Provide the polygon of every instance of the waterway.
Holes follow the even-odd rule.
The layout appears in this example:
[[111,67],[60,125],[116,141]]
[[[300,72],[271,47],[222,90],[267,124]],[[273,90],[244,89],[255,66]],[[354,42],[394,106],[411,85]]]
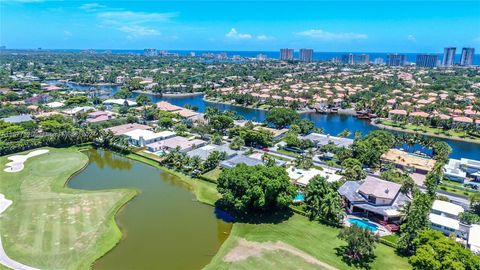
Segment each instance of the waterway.
[[[353,133],[349,136],[353,138],[355,132],[358,131],[364,135],[378,128],[370,124],[369,120],[362,120],[350,115],[332,114],[304,113],[301,118],[312,120],[316,127],[323,128],[326,134],[335,135],[346,129],[350,130]],[[260,122],[264,121],[267,113],[265,110],[254,109],[220,103],[206,102],[200,94],[195,96],[168,97],[150,96],[152,102],[157,102],[163,100],[182,107],[188,104],[194,106],[198,107],[200,112],[204,112],[207,107],[215,107],[222,111],[227,110],[235,111],[239,115],[246,119]],[[451,158],[461,158],[480,159],[480,144],[471,143],[446,139],[439,139],[448,143],[452,148]],[[112,94],[119,90],[120,86],[102,86],[102,90],[110,90]],[[85,90],[86,86],[69,83],[67,86],[76,90]],[[418,145],[415,150],[422,150]],[[86,88],[91,89],[90,86]]]
[[96,150],[85,151],[90,160],[88,166],[80,173],[72,178],[68,185],[72,188],[92,190],[123,188],[132,188],[140,191],[139,195],[125,205],[117,215],[116,220],[122,230],[123,238],[112,250],[94,264],[93,269],[105,270],[140,269],[200,269],[209,263],[229,234],[231,227],[231,223],[227,223],[217,217],[216,211],[213,207],[197,202],[188,185],[183,183],[175,176],[155,168],[108,151]]

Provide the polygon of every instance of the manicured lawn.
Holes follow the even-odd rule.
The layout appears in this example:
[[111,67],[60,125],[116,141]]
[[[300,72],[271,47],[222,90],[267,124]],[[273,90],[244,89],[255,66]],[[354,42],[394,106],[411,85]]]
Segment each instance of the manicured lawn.
[[289,156],[296,157],[300,155],[300,154],[293,152],[283,149],[280,148],[276,151],[278,152]]
[[480,138],[472,136],[471,136],[462,131],[458,131],[454,129],[446,130],[444,130],[440,128],[431,127],[427,126],[410,124],[405,124],[405,125],[388,120],[384,120],[382,119],[380,123],[384,125],[389,126],[400,128],[407,130],[415,131],[421,133],[428,133],[438,135],[443,135],[449,137],[467,138],[470,139],[477,140]]
[[218,179],[222,171],[222,169],[220,168],[216,168],[203,174],[202,177],[203,177],[211,181],[216,182],[217,182]]
[[25,163],[25,167],[22,171],[15,173],[3,172],[4,166],[7,162],[7,157],[0,157],[0,191],[14,203],[2,215],[0,219],[0,231],[4,247],[7,253],[11,258],[28,265],[42,269],[88,269],[93,262],[112,248],[121,238],[121,233],[114,220],[115,213],[128,201],[135,196],[136,191],[124,189],[97,191],[87,191],[70,189],[65,186],[67,180],[76,172],[81,170],[88,162],[87,156],[81,153],[75,148],[62,149],[48,148],[50,152],[30,159]]
[[[311,269],[309,264],[302,258],[285,251],[280,251],[258,252],[256,256],[252,256],[246,259],[232,262],[225,262],[224,259],[227,254],[238,245],[240,239],[244,239],[254,242],[275,242],[280,241],[304,252],[333,267],[340,269],[355,269],[351,266],[348,266],[336,253],[336,248],[343,246],[346,243],[337,238],[339,229],[312,222],[300,215],[295,214],[287,220],[277,224],[271,223],[254,224],[238,223],[234,224],[231,234],[212,261],[205,269],[261,269],[265,270],[272,269]],[[372,269],[411,269],[407,259],[398,256],[394,253],[394,249],[382,244],[378,244],[376,251],[376,259],[371,265]],[[317,264],[315,269],[321,269]],[[296,264],[298,267],[291,267]]]

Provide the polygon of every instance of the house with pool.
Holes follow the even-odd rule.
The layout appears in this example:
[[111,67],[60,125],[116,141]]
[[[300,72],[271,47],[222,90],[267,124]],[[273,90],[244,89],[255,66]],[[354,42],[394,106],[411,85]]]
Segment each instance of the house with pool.
[[400,191],[401,185],[399,184],[383,180],[374,177],[369,176],[365,179],[360,181],[347,181],[338,190],[344,201],[345,207],[349,214],[365,217],[370,219],[383,225],[388,229],[394,230],[400,222],[402,214],[400,211],[409,200],[411,199]]

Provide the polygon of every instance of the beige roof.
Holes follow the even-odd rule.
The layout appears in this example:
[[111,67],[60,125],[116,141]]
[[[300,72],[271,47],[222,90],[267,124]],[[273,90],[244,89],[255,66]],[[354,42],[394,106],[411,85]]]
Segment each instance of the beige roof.
[[435,164],[435,160],[433,159],[422,157],[405,152],[398,149],[391,149],[381,156],[382,159],[404,166],[411,167],[427,171],[433,170],[432,169]]
[[398,109],[393,110],[389,111],[389,114],[403,115],[407,115],[407,111]]
[[402,185],[396,183],[378,179],[371,177],[367,177],[364,181],[359,187],[358,191],[366,195],[375,196],[373,197],[389,199],[391,200],[395,198],[399,191]]
[[138,124],[137,123],[134,123],[130,124],[126,124],[112,127],[104,129],[107,131],[111,131],[115,134],[113,135],[121,135],[130,131],[138,129],[143,130],[150,130],[151,128],[150,126]]
[[159,101],[161,102],[156,103],[158,109],[165,111],[171,111],[169,112],[176,111],[184,109],[183,108],[172,104],[168,102],[164,101]]

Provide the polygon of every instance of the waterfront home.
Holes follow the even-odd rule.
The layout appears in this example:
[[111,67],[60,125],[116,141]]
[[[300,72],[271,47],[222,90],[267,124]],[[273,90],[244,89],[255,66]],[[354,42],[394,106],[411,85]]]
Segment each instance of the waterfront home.
[[402,215],[401,210],[410,199],[408,196],[400,192],[401,185],[396,183],[383,180],[369,176],[365,179],[360,181],[346,181],[338,190],[344,201],[347,212],[354,214],[363,215],[369,218],[389,223],[399,223]]
[[136,102],[125,99],[108,99],[102,102],[104,103],[102,104],[107,105],[113,105],[124,106],[126,105],[131,107],[132,106],[137,106],[137,104]]
[[184,109],[183,107],[177,106],[165,101],[161,101],[156,103],[157,108],[163,111],[173,112],[178,111]]
[[151,143],[146,145],[147,149],[152,152],[163,151],[170,151],[174,149],[179,149],[180,152],[185,152],[189,151],[198,147],[204,146],[207,142],[203,140],[197,139],[190,139],[183,137],[179,136],[175,136],[169,138]]
[[172,137],[176,135],[176,133],[171,131],[163,131],[158,133],[152,132],[154,131],[140,129],[137,129],[130,131],[123,134],[123,136],[127,137],[130,144],[135,146],[142,147],[152,143]]
[[463,183],[467,177],[470,177],[477,181],[480,181],[480,161],[471,159],[461,158],[460,160],[456,159],[450,159],[448,163],[444,166],[445,177],[451,180]]
[[406,110],[400,109],[393,109],[395,110],[390,110],[388,113],[388,117],[390,120],[394,120],[396,118],[406,117],[407,115],[408,114]]
[[233,157],[224,161],[220,162],[220,166],[223,168],[228,168],[228,169],[236,167],[239,164],[244,164],[248,166],[263,165],[263,161],[259,160],[260,159],[253,158],[243,155],[237,155]]
[[406,170],[410,172],[415,173],[425,174],[432,170],[434,166],[436,161],[433,159],[415,154],[406,152],[398,149],[390,149],[380,157],[383,162],[389,162],[394,164],[398,168]]
[[458,117],[453,117],[453,125],[456,127],[462,127],[469,126],[474,124],[474,120],[472,118],[464,116],[456,116]]
[[239,151],[233,150],[230,148],[230,144],[226,143],[222,145],[209,144],[192,150],[188,152],[187,151],[187,155],[191,157],[198,156],[201,160],[206,160],[211,153],[215,151],[219,152],[223,152],[227,155],[226,156],[227,159],[232,157],[241,152]]
[[31,115],[27,114],[24,114],[20,115],[16,115],[0,119],[2,120],[9,123],[20,123],[24,122],[33,121],[33,119]]
[[335,144],[338,147],[348,147],[353,144],[354,140],[353,139],[338,137],[316,133],[311,133],[305,136],[301,136],[300,138],[304,140],[309,140],[313,142],[318,147],[320,147],[328,144],[331,143]]
[[447,235],[454,233],[460,236],[467,233],[462,232],[459,219],[459,215],[465,211],[461,206],[449,202],[438,200],[434,200],[431,211],[429,215],[429,219],[431,224],[431,228],[435,230],[439,231]]
[[261,130],[266,131],[272,134],[274,140],[279,140],[290,130],[285,128],[281,129],[277,129],[266,127],[260,126],[256,126],[254,129],[254,130],[261,131]]
[[306,169],[308,170],[297,168],[292,166],[287,169],[288,175],[293,183],[300,186],[307,186],[311,179],[318,175],[325,178],[329,182],[334,182],[339,181],[342,177],[342,175],[336,174],[337,169],[330,169],[324,168],[321,170],[314,168]]
[[119,125],[104,129],[106,131],[110,131],[115,135],[117,136],[122,135],[130,131],[138,129],[139,130],[150,130],[153,128],[147,125],[143,125],[136,123],[128,123],[130,124]]

